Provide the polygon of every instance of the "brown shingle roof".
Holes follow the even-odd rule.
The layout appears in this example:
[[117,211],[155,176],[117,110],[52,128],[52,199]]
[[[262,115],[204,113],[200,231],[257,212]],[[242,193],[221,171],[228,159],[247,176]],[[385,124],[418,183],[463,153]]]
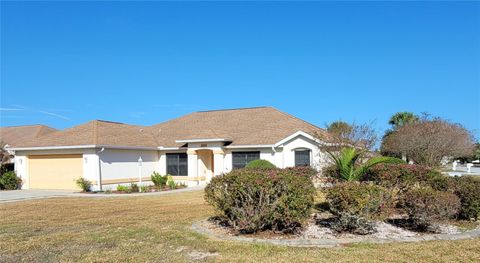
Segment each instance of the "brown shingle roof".
[[102,121],[93,121],[61,131],[56,132],[13,146],[20,147],[61,146],[86,145],[153,147],[161,146],[166,147],[181,146],[174,141],[179,140],[206,139],[227,139],[232,141],[232,145],[267,145],[274,144],[298,131],[302,131],[313,135],[317,134],[328,136],[325,130],[271,107],[252,108],[196,112],[149,127]]
[[156,147],[158,146],[155,139],[146,127],[106,121],[95,120],[61,131],[57,131],[25,142],[17,145],[12,145],[15,147],[31,147],[54,146],[67,146],[90,145],[115,146],[151,147]]
[[271,107],[258,107],[256,108],[250,108],[196,112],[162,123],[152,126],[156,137],[161,146],[176,146],[175,140],[206,139],[222,138],[232,140],[232,145],[267,145],[274,144],[300,130],[309,134],[314,135],[318,134],[327,136],[326,131],[300,119]]
[[0,141],[11,146],[13,145],[20,144],[23,142],[28,141],[32,139],[58,130],[44,125],[26,125],[24,126],[20,126],[0,127]]

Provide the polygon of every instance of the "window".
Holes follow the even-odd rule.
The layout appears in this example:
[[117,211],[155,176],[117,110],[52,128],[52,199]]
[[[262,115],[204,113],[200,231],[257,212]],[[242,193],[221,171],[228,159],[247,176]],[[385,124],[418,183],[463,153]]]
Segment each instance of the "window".
[[310,150],[298,150],[296,151],[295,152],[295,166],[310,166]]
[[248,162],[255,160],[260,159],[260,152],[258,151],[252,151],[248,152],[233,152],[232,155],[232,163],[233,169],[244,168]]
[[187,176],[188,174],[188,158],[186,153],[167,153],[166,155],[167,169],[167,174],[174,176]]

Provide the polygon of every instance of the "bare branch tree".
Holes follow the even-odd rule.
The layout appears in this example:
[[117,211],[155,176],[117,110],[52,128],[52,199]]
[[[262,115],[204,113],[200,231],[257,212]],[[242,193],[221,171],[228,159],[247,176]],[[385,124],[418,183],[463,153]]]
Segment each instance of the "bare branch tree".
[[350,124],[342,121],[336,121],[328,125],[327,129],[331,138],[328,139],[329,144],[323,147],[328,151],[337,151],[341,148],[347,147],[367,149],[371,151],[377,142],[377,134],[373,127],[373,122],[371,123],[358,124],[354,122]]
[[400,156],[406,155],[408,159],[412,160],[416,163],[434,166],[439,166],[443,157],[452,157],[454,158],[471,154],[474,148],[474,143],[472,134],[459,124],[454,123],[438,118],[432,118],[424,115],[419,121],[404,125],[384,136],[381,148],[383,153],[388,153]]

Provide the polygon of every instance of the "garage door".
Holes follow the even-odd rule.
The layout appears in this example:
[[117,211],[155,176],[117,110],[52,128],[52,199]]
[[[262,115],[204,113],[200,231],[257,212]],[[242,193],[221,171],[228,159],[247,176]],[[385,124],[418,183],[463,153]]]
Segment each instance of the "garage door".
[[29,170],[29,189],[63,189],[67,190],[78,189],[74,181],[83,176],[83,168],[82,155],[75,155],[45,155],[29,156],[29,164],[28,162]]

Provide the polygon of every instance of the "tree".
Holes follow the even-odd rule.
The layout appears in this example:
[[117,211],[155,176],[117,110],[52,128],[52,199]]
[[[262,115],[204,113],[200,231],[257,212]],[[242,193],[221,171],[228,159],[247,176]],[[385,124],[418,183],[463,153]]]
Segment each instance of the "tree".
[[398,112],[391,116],[391,117],[388,123],[392,126],[394,130],[399,128],[407,124],[410,124],[415,122],[419,120],[419,117],[416,115],[410,112]]
[[433,118],[425,117],[411,123],[404,124],[383,138],[381,149],[383,154],[385,152],[398,156],[406,155],[408,159],[412,160],[416,163],[432,166],[439,166],[443,157],[458,157],[471,155],[474,147],[473,138],[472,134],[459,124],[454,123],[438,118]]
[[[371,124],[366,123],[364,124],[358,124],[354,122],[350,124],[343,121],[336,121],[326,126],[331,138],[327,139],[337,150],[346,146],[351,147],[358,148],[362,148],[370,150],[374,147],[377,141],[377,135]],[[319,138],[324,139],[320,135]],[[327,146],[330,148],[333,146]]]
[[380,156],[371,158],[365,162],[360,161],[364,158],[365,152],[364,150],[358,150],[354,148],[344,148],[337,154],[332,152],[328,152],[331,158],[334,162],[336,167],[336,174],[342,179],[346,181],[352,181],[357,180],[367,172],[371,168],[376,165],[383,163],[398,163],[403,162],[397,158]]
[[352,126],[349,124],[343,121],[335,121],[327,125],[327,131],[332,134],[338,136],[345,137],[352,132]]
[[6,171],[5,164],[9,163],[12,157],[12,156],[8,150],[6,150],[6,144],[2,142],[0,142],[0,173],[2,174]]

